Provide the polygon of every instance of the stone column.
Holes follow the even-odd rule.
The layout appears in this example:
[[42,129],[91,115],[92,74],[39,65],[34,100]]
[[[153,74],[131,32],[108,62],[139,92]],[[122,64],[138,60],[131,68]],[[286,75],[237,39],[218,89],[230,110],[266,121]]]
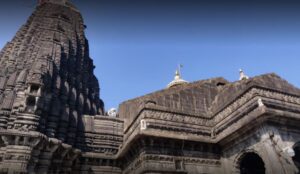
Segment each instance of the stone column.
[[78,173],[83,174],[89,174],[91,170],[91,165],[90,165],[88,157],[86,157],[84,158],[80,160],[79,159],[79,164],[80,166],[78,170]]
[[47,174],[52,162],[52,159],[53,155],[59,147],[61,145],[61,141],[60,141],[56,139],[50,139],[48,144],[46,145],[45,149],[41,152],[37,169],[37,173],[40,174]]
[[62,144],[58,150],[57,150],[53,156],[52,165],[50,169],[50,173],[60,173],[61,169],[62,169],[62,165],[63,161],[68,153],[69,153],[70,150],[71,152],[72,146],[66,144]]
[[32,153],[31,162],[28,167],[28,173],[31,174],[39,174],[37,173],[36,172],[36,167],[39,161],[39,157],[41,153],[41,150],[44,149],[46,140],[46,138],[44,138],[43,141],[40,142],[34,149]]
[[77,149],[73,149],[73,150],[69,152],[64,160],[63,165],[62,164],[63,171],[61,172],[68,173],[72,172],[72,168],[73,162],[77,159],[81,152],[81,151]]

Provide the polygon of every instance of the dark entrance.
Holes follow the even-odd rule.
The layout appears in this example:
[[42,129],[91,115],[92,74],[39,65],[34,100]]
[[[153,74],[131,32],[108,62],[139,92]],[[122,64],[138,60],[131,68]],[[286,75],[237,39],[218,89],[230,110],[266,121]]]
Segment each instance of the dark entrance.
[[241,159],[240,164],[240,170],[241,174],[265,174],[265,168],[263,160],[256,154],[254,153],[248,153]]
[[[293,158],[294,163],[300,172],[300,143],[299,145],[299,143],[294,147],[295,155]],[[299,171],[298,174],[300,174],[300,173]]]

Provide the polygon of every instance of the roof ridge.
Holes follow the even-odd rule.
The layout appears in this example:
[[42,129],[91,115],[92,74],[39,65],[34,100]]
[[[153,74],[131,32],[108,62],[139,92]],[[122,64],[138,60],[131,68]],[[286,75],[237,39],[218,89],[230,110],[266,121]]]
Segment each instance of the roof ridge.
[[[165,92],[169,93],[173,93],[177,91],[181,91],[186,89],[189,88],[199,85],[201,83],[205,84],[205,82],[210,82],[214,80],[222,80],[222,82],[227,82],[228,84],[228,81],[222,77],[214,77],[216,78],[205,79],[203,80],[193,81],[189,83],[180,85],[179,86],[175,86],[171,88],[167,88],[155,91],[151,93],[144,95],[131,99],[124,101],[119,105],[121,105],[125,103],[130,102],[136,101],[140,99],[146,98],[154,95],[157,94]],[[160,94],[159,96],[161,96]]]

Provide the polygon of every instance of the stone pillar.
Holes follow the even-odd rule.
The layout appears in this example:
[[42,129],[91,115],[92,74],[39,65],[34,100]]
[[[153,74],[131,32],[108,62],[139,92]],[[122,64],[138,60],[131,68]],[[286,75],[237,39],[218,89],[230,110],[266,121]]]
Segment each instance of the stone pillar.
[[70,113],[70,109],[68,105],[64,105],[63,107],[63,109],[64,107],[63,112],[59,121],[58,126],[57,135],[58,139],[59,139],[64,142],[66,141],[66,138],[68,134],[68,128]]
[[62,142],[56,139],[50,139],[48,144],[46,145],[45,149],[41,152],[38,165],[37,168],[37,173],[40,174],[47,174],[52,162],[52,159],[53,155],[57,149],[58,149]]
[[76,173],[77,172],[81,174],[89,174],[90,172],[91,166],[90,166],[88,158],[84,158],[80,160],[79,159],[79,163],[80,167],[77,169]]
[[68,129],[68,136],[67,143],[73,145],[75,144],[76,140],[77,127],[78,123],[78,114],[76,110],[74,110],[70,113],[70,117]]
[[62,164],[63,171],[61,172],[65,173],[69,173],[72,172],[72,168],[73,162],[77,159],[81,152],[80,150],[76,149],[73,150],[69,152],[64,160],[63,165]]
[[31,162],[29,166],[28,165],[28,170],[29,174],[39,174],[37,173],[36,172],[36,167],[39,161],[39,157],[41,153],[41,150],[45,147],[45,143],[46,137],[43,142],[42,140],[42,143],[38,144],[35,149],[34,149],[32,153]]
[[47,119],[46,128],[46,135],[49,137],[55,137],[55,136],[57,132],[56,130],[58,126],[60,119],[59,120],[61,113],[62,105],[58,97],[55,96],[58,94],[55,94],[56,93],[58,93],[56,89],[55,91],[54,89],[54,96],[52,100],[51,113],[50,111],[49,115]]
[[66,156],[72,148],[72,146],[66,144],[62,144],[58,150],[57,150],[53,156],[52,165],[50,169],[50,173],[60,173],[61,169],[62,169],[62,165],[63,161],[64,160]]

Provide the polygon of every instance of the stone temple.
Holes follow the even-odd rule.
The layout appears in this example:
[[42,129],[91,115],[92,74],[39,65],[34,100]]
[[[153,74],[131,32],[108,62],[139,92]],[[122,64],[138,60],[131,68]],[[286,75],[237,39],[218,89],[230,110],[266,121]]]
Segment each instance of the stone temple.
[[299,174],[300,163],[300,90],[275,74],[268,74],[249,78],[241,71],[240,81],[230,82],[221,77],[189,83],[181,79],[178,71],[174,80],[163,90],[124,102],[119,106],[118,113],[113,109],[106,115],[103,102],[99,97],[99,84],[93,72],[94,66],[89,54],[88,42],[84,34],[85,25],[78,9],[67,0],[40,0],[34,12],[12,40],[5,45],[0,54],[0,173],[19,174],[73,173],[84,174],[251,174]]

